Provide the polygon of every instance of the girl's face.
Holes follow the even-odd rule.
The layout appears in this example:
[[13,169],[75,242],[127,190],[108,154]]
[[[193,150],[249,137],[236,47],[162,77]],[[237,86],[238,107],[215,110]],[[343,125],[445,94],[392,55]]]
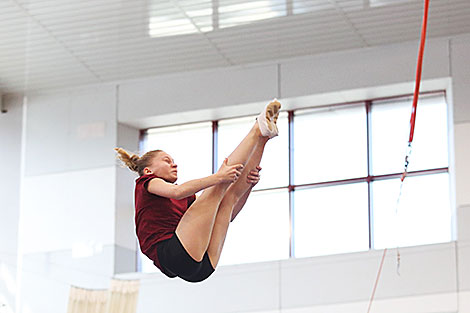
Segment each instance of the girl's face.
[[160,178],[161,178],[168,182],[173,183],[177,180],[177,166],[174,162],[173,158],[170,155],[163,151],[161,151],[154,156],[150,165],[144,169],[144,174],[154,174]]

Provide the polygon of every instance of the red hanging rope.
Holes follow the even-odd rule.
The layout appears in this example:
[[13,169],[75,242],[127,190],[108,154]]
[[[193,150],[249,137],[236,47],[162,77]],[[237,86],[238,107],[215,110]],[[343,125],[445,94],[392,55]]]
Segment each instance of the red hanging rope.
[[411,151],[411,144],[413,140],[415,125],[417,106],[419,95],[422,67],[424,51],[426,36],[427,25],[429,6],[429,0],[425,0],[424,9],[423,21],[422,25],[421,38],[418,55],[417,67],[416,72],[415,89],[414,91],[412,109],[410,123],[410,131],[408,145],[408,149],[407,154],[405,160],[405,168],[402,174],[401,179],[402,183],[407,174],[408,162],[409,155]]
[[413,101],[412,111],[410,123],[410,130],[409,143],[413,142],[414,128],[415,128],[416,112],[420,86],[422,67],[424,50],[425,44],[427,25],[428,14],[429,6],[429,0],[425,0],[423,21],[422,26],[421,36],[421,40],[419,50],[417,66],[415,88],[414,92]]
[[[408,160],[409,154],[411,150],[411,144],[413,140],[415,125],[417,106],[419,94],[420,84],[421,78],[423,57],[426,37],[427,24],[429,7],[429,0],[425,0],[421,36],[420,44],[419,48],[417,65],[415,87],[413,98],[413,102],[410,123],[410,132],[408,144],[408,151],[405,160],[405,169],[401,177],[401,181],[402,185],[407,173],[408,164]],[[381,274],[384,261],[386,255],[387,249],[385,249],[383,254],[382,259],[376,279],[375,283],[369,303],[367,313],[369,313],[373,302],[377,286],[380,279]],[[397,249],[398,263],[400,256]]]

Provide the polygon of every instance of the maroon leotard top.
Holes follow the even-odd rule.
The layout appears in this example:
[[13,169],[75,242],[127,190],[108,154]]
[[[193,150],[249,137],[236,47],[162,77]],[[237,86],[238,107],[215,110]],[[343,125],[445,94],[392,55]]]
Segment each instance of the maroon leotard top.
[[151,259],[158,268],[161,269],[157,253],[156,244],[164,240],[171,238],[176,229],[179,222],[188,208],[196,199],[195,195],[179,200],[158,196],[147,191],[148,183],[153,179],[158,177],[153,174],[140,176],[136,181],[135,192],[135,216],[136,232],[142,252]]

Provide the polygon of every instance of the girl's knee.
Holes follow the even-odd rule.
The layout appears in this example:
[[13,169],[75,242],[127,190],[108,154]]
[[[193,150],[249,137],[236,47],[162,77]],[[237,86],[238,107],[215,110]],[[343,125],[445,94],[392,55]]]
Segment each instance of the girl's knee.
[[215,270],[212,264],[209,256],[207,252],[204,256],[203,261],[199,262],[199,266],[197,270],[191,275],[186,276],[186,275],[180,277],[185,280],[189,282],[193,282],[194,283],[203,281],[213,274]]

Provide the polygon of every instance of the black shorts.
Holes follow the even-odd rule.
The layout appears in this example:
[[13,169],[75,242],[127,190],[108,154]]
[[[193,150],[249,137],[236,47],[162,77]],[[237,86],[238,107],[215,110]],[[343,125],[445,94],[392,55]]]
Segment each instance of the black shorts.
[[174,234],[171,238],[163,241],[157,244],[157,254],[163,273],[170,278],[179,277],[189,282],[201,282],[210,276],[214,271],[207,252],[204,255],[203,259],[199,262],[195,261],[184,248],[176,234]]

